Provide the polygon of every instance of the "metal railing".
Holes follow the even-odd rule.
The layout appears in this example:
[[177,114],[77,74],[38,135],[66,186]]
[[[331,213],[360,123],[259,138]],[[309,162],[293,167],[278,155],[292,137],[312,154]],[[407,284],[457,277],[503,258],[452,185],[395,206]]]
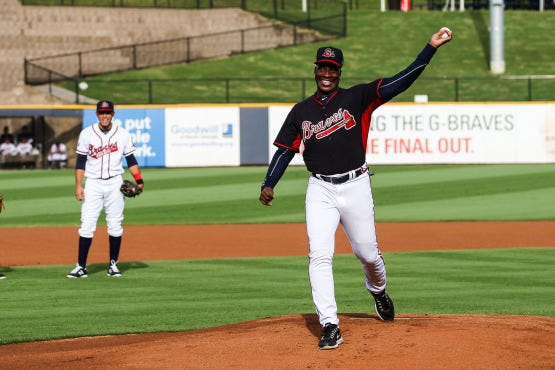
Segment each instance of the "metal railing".
[[[292,0],[254,1],[247,6],[247,0],[242,0],[240,6],[249,10],[288,22],[257,27],[195,36],[69,53],[24,60],[25,84],[36,85],[63,81],[69,79],[80,79],[101,74],[209,59],[254,51],[316,42],[336,36],[345,36],[347,31],[347,3],[339,0],[327,1],[307,0],[305,9],[299,9],[299,2],[295,1],[296,7],[292,5]],[[90,1],[82,0],[22,0],[24,4],[42,4],[91,5]],[[118,2],[120,6],[131,6],[139,1],[115,1],[113,7]],[[143,0],[141,4],[160,5],[160,0]],[[95,0],[93,5],[110,5],[105,2]],[[175,6],[179,3],[185,8],[184,2],[171,2],[166,2]],[[323,32],[300,32],[301,28]],[[209,7],[219,7],[212,0]],[[232,2],[225,2],[229,7]],[[198,7],[201,1],[196,1]]]
[[[79,79],[108,73],[138,69],[210,59],[271,48],[291,46],[319,41],[325,38],[317,37],[312,33],[300,32],[297,25],[274,24],[252,28],[188,37],[92,50],[28,59],[24,60],[24,78],[26,84],[35,85],[65,81],[69,79]],[[329,22],[329,18],[313,21]]]
[[[80,89],[77,80],[65,85],[67,89],[74,91],[76,103],[84,98],[79,94],[95,95],[124,104],[188,104],[211,103],[253,103],[282,102],[289,103],[302,100],[313,94],[315,90],[313,76],[303,78],[270,77],[256,78],[203,78],[127,80],[104,80],[92,79],[86,81],[87,90]],[[415,95],[428,94],[428,100],[438,102],[478,102],[515,101],[555,101],[555,75],[537,76],[469,77],[420,77],[411,88],[394,99],[394,101],[413,101]],[[370,82],[369,78],[344,78],[340,86],[348,87],[356,84]],[[127,87],[124,92],[118,93],[118,88],[125,85]]]

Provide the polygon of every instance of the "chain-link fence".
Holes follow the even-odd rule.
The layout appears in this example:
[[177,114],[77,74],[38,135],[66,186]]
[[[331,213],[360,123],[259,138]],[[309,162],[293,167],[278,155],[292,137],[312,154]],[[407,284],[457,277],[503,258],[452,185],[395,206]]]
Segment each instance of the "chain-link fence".
[[[67,83],[63,85],[68,89],[75,92],[75,102],[79,103],[84,97],[79,95],[102,96],[106,99],[116,101],[120,104],[187,104],[210,103],[257,103],[278,102],[291,103],[305,99],[316,91],[313,76],[304,78],[269,77],[259,78],[206,78],[127,80],[106,80],[96,79],[86,80],[87,90],[80,90],[77,83]],[[405,102],[414,101],[416,95],[426,95],[429,102],[488,102],[511,101],[555,101],[555,75],[537,76],[465,77],[421,77],[405,92],[394,99],[394,101]],[[340,85],[346,87],[369,82],[370,78],[343,78]]]

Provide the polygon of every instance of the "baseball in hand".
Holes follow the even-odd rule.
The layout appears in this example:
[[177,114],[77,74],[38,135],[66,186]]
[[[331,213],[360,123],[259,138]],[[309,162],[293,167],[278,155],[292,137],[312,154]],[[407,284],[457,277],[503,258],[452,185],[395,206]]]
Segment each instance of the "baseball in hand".
[[448,27],[442,27],[440,30],[442,33],[441,37],[444,38],[445,38],[449,37],[448,32],[452,32],[451,31]]

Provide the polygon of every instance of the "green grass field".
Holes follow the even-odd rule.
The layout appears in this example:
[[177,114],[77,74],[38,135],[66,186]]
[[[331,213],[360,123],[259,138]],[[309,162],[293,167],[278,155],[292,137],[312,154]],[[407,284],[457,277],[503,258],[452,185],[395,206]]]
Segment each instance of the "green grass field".
[[[77,336],[190,330],[271,316],[298,313],[314,313],[306,273],[307,257],[281,258],[244,258],[182,261],[122,261],[120,265],[124,274],[123,279],[111,279],[105,276],[105,265],[89,265],[89,279],[69,280],[64,277],[72,266],[32,266],[0,267],[9,278],[0,282],[0,299],[2,306],[0,344]],[[436,251],[412,253],[385,253],[388,268],[389,288],[399,313],[510,314],[555,316],[555,309],[552,303],[555,289],[555,248],[514,248],[503,250]],[[476,220],[555,220],[555,165],[432,165],[426,166],[377,166],[372,168],[377,221]],[[263,167],[234,168],[144,169],[146,190],[140,197],[127,201],[126,224],[178,224],[303,222],[304,193],[308,174],[304,168],[290,167],[276,189],[276,198],[272,207],[263,207],[258,203],[259,185],[266,171]],[[0,216],[0,235],[7,231],[6,227],[24,227],[61,225],[78,226],[80,204],[73,198],[73,170],[0,171],[0,193],[6,198],[6,209]],[[339,312],[372,312],[370,298],[364,290],[360,265],[353,255],[338,255],[334,261]],[[1,244],[1,248],[18,248]]]
[[[490,72],[489,29],[489,10],[470,10],[463,12],[419,11],[407,12],[379,12],[379,1],[372,0],[369,4],[361,4],[361,9],[348,11],[348,37],[320,43],[242,54],[227,58],[107,74],[85,79],[90,87],[84,94],[97,99],[109,99],[120,104],[137,104],[148,103],[148,81],[152,79],[152,103],[226,103],[226,78],[240,78],[230,84],[230,102],[295,102],[302,99],[302,79],[306,85],[305,96],[314,92],[312,64],[317,47],[332,44],[344,50],[345,64],[342,73],[342,86],[347,87],[383,76],[391,76],[403,69],[413,60],[434,32],[446,24],[454,31],[454,38],[451,43],[441,48],[420,78],[405,92],[393,101],[413,101],[415,94],[427,94],[430,101],[521,101],[529,100],[529,86],[533,101],[555,100],[555,79],[499,79]],[[534,11],[508,10],[504,12],[505,25],[504,44],[505,76],[554,75],[555,60],[549,50],[555,50],[555,38],[545,36],[552,33],[552,26],[555,22],[555,11],[538,12]],[[65,87],[74,90],[74,84],[69,82]],[[264,80],[271,77],[279,79],[271,81]],[[457,97],[456,83],[459,89]]]
[[[307,257],[286,257],[282,258],[247,258],[183,261],[156,261],[124,262],[120,264],[124,276],[120,279],[108,278],[105,273],[105,265],[89,265],[89,278],[76,280],[64,278],[69,266],[40,266],[14,267],[8,272],[9,278],[0,282],[2,305],[0,343],[4,343],[83,336],[164,331],[184,331],[273,316],[314,312],[306,273]],[[555,250],[551,248],[528,248],[523,249],[397,253],[384,254],[388,265],[389,292],[394,296],[397,313],[460,314],[506,314],[555,316],[555,309],[552,304],[555,275],[552,268],[555,263]],[[364,287],[360,263],[351,255],[337,255],[334,262],[337,300],[340,313],[373,312],[373,304]]]
[[[306,273],[307,257],[247,258],[180,261],[122,261],[120,265],[124,275],[120,280],[107,278],[104,265],[89,264],[89,279],[71,280],[64,278],[71,266],[1,266],[0,271],[9,277],[0,282],[0,344],[80,336],[167,331],[183,331],[277,315],[314,312]],[[451,101],[455,99],[454,76],[478,79],[460,81],[460,101],[526,100],[528,80],[504,81],[478,80],[489,76],[488,11],[446,12],[379,12],[379,1],[373,0],[348,14],[348,37],[332,41],[345,52],[346,61],[341,80],[344,87],[381,76],[392,75],[410,63],[434,31],[447,24],[454,32],[454,41],[440,50],[421,78],[395,101],[412,101],[414,94],[427,93],[431,101]],[[551,248],[516,248],[501,250],[435,251],[412,253],[385,253],[388,269],[388,287],[399,313],[431,313],[540,315],[554,317],[555,240]],[[372,166],[377,221],[555,220],[555,165],[500,165]],[[277,187],[273,207],[263,207],[258,203],[259,187],[267,169],[260,167],[227,168],[144,169],[146,191],[138,198],[127,201],[126,225],[304,222],[304,198],[307,176],[305,168],[290,167]],[[312,61],[316,49],[323,43],[237,55],[229,58],[105,75],[87,79],[89,96],[125,104],[144,103],[147,79],[204,78],[254,78],[280,76],[280,82],[238,87],[243,101],[299,101],[298,85],[285,79],[307,79],[307,94],[313,90]],[[7,250],[18,248],[1,242],[8,227],[19,227],[23,238],[27,227],[64,225],[78,227],[80,203],[74,199],[73,170],[1,170],[0,175],[0,194],[5,195],[6,209],[0,216],[0,248]],[[555,12],[505,11],[505,54],[507,75],[551,75],[555,69],[555,38],[551,37]],[[373,312],[370,296],[365,292],[359,262],[351,255],[337,255],[334,264],[337,299],[340,312]],[[159,85],[169,103],[210,102],[224,94],[223,89],[178,81],[176,89],[171,84]],[[533,100],[555,100],[553,80],[533,81]]]
[[[399,221],[503,220],[555,220],[555,205],[545,199],[554,199],[555,179],[555,165],[524,165],[459,165],[377,166],[370,168],[375,174],[372,178],[376,208],[376,218],[378,222]],[[266,171],[266,167],[144,169],[146,188],[140,198],[127,201],[126,224],[190,224],[304,222],[304,197],[308,173],[304,167],[291,166],[276,188],[276,199],[273,207],[261,207],[258,201],[260,186]],[[7,209],[0,222],[2,226],[78,225],[80,203],[74,199],[73,171],[29,170],[1,171],[0,192],[6,197]]]

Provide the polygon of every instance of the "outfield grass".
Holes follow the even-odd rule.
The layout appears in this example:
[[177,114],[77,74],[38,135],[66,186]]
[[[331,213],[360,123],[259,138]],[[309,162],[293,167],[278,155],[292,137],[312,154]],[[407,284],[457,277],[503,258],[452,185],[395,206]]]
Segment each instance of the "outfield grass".
[[[0,267],[0,271],[9,277],[0,282],[0,301],[2,305],[0,344],[16,342],[93,335],[189,330],[277,315],[314,312],[308,283],[306,257],[246,258],[182,261],[121,261],[124,278],[112,279],[106,276],[105,265],[89,265],[89,279],[70,280],[64,277],[73,266],[32,266]],[[555,316],[552,293],[555,289],[555,240],[553,248],[543,248],[385,253],[388,269],[388,289],[394,298],[398,313],[514,314]],[[554,165],[429,165],[425,166],[372,166],[377,221],[476,220],[555,220],[554,196],[555,176]],[[304,196],[308,174],[303,167],[290,167],[276,189],[276,198],[272,207],[262,207],[258,201],[259,189],[266,167],[231,168],[144,169],[145,191],[139,198],[127,200],[126,223],[139,225],[156,224],[182,224],[304,222]],[[73,197],[73,170],[7,170],[0,172],[0,192],[6,199],[6,210],[0,216],[0,235],[8,226],[27,227],[32,226],[79,225],[79,203]],[[359,262],[351,255],[337,255],[334,263],[337,298],[340,312],[372,312],[369,296],[365,293]],[[0,248],[18,248],[1,244]]]
[[[90,265],[88,279],[65,279],[69,266],[40,266],[14,267],[8,272],[9,278],[1,282],[0,297],[2,305],[0,344],[81,336],[166,331],[185,331],[266,317],[299,313],[314,313],[306,274],[307,257],[286,257],[281,258],[249,258],[177,261],[124,262],[120,264],[124,277],[117,280],[106,276],[105,265]],[[555,248],[528,248],[526,249],[443,251],[411,253],[386,253],[390,294],[394,297],[398,314],[417,313],[426,314],[506,314],[555,316],[552,300],[555,287]],[[338,307],[341,313],[373,312],[370,295],[365,291],[360,265],[353,255],[337,255],[334,264]]]
[[[371,169],[376,174],[372,177],[376,210],[377,222],[398,221],[514,220],[555,220],[555,208],[552,201],[555,188],[555,165],[470,165],[376,166]],[[276,198],[272,207],[262,207],[258,201],[261,183],[267,167],[143,169],[146,184],[145,191],[139,198],[127,200],[125,224],[194,224],[304,222],[304,199],[308,174],[305,168],[292,166],[287,171],[275,190]],[[0,226],[78,225],[79,221],[80,203],[74,199],[73,170],[16,170],[2,171],[0,179],[0,194],[4,194],[7,208],[0,221]]]

